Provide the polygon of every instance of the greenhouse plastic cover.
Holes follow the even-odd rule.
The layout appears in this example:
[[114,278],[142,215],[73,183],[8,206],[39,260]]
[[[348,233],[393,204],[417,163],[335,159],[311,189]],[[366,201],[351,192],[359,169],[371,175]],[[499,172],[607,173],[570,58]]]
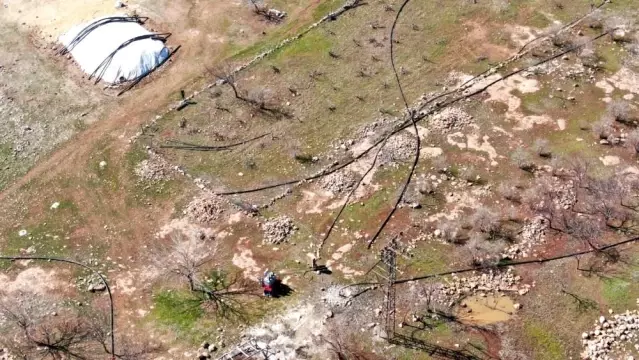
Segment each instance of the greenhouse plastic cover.
[[[71,48],[70,53],[85,73],[92,74],[110,54],[127,41],[133,38],[151,33],[136,22],[129,22],[115,21],[106,23],[95,28],[85,37]],[[117,51],[112,60],[106,69],[100,69],[97,73],[102,75],[102,80],[111,83],[133,80],[147,73],[157,67],[171,54],[162,41],[147,38],[135,41]],[[84,29],[102,18],[98,18],[88,23],[77,25],[61,36],[59,40],[67,49],[75,37]]]

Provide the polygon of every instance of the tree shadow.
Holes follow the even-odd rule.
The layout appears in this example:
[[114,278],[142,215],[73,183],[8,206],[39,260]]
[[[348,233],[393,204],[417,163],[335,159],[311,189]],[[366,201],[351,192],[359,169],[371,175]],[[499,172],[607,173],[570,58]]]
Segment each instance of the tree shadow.
[[401,334],[395,333],[392,338],[388,339],[389,343],[406,348],[427,353],[430,356],[435,359],[475,360],[479,360],[490,359],[491,357],[485,354],[481,357],[473,353],[467,349],[451,349],[416,338],[413,336],[408,336]]

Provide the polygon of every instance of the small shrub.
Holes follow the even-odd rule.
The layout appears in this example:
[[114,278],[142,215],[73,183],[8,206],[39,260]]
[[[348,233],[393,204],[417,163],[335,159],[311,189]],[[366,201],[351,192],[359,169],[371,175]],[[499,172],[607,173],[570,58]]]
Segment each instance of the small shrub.
[[517,148],[511,155],[511,160],[521,169],[525,171],[531,172],[535,170],[535,165],[529,153],[521,148]]
[[506,199],[513,202],[517,203],[521,203],[522,197],[520,189],[519,189],[514,186],[513,186],[506,184],[500,184],[498,188],[498,192]]
[[560,32],[562,33],[557,33],[551,36],[550,39],[553,45],[561,49],[568,49],[574,46],[575,44],[575,40],[573,36],[569,33],[567,32]]
[[581,119],[583,120],[579,120],[578,125],[580,130],[587,131],[592,129],[590,123],[585,120]]
[[459,177],[470,183],[475,184],[481,184],[482,180],[480,176],[477,172],[474,167],[470,166],[459,172]]
[[601,57],[594,48],[590,42],[579,51],[578,56],[584,66],[590,68],[594,69],[598,69],[602,66],[600,64],[602,59]]
[[593,124],[592,130],[596,136],[600,139],[607,139],[613,134],[613,130],[612,121],[607,117],[605,117]]
[[630,105],[627,101],[614,101],[609,103],[607,110],[608,114],[616,121],[623,124],[637,126],[637,117],[633,114],[633,110]]
[[545,139],[536,139],[534,143],[534,147],[535,151],[539,156],[543,157],[550,158],[552,155],[551,151],[549,147],[549,141]]
[[633,131],[629,133],[626,142],[626,144],[632,148],[638,155],[639,153],[639,130],[633,130]]
[[440,230],[440,235],[443,240],[449,243],[458,244],[460,243],[461,238],[459,235],[460,231],[460,227],[458,222],[450,221],[444,221],[438,227],[439,232]]
[[491,237],[495,235],[499,231],[500,227],[500,223],[499,218],[497,214],[485,208],[479,208],[472,218],[473,230],[481,232],[487,234]]

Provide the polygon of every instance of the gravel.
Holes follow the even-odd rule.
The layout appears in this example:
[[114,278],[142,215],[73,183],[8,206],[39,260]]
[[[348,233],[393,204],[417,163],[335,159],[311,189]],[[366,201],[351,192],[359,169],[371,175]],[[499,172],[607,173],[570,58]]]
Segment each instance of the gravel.
[[295,232],[296,227],[291,219],[285,216],[280,216],[282,217],[273,218],[262,224],[262,229],[264,233],[263,243],[268,244],[279,244],[286,241],[289,236]]

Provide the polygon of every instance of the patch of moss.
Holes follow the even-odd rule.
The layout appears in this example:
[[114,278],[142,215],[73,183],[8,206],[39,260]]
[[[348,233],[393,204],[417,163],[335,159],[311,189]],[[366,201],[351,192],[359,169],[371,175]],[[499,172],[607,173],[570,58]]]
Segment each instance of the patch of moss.
[[634,295],[631,290],[631,282],[624,279],[616,278],[606,278],[603,283],[603,290],[602,295],[608,304],[610,306],[617,309],[624,309],[636,302],[636,292]]
[[561,359],[565,358],[565,352],[562,344],[557,339],[555,335],[546,327],[534,322],[527,322],[525,325],[525,332],[529,341],[530,341],[539,359]]
[[160,323],[171,327],[179,333],[187,332],[195,327],[199,319],[204,316],[204,312],[201,306],[200,301],[188,293],[173,291],[162,291],[154,297],[155,306],[153,310],[153,315],[157,318]]

